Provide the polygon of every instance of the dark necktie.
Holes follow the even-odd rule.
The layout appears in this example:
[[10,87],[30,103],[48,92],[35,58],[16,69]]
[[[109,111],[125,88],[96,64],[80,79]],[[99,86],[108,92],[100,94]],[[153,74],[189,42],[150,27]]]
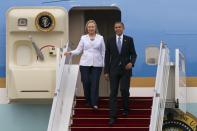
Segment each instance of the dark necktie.
[[122,48],[121,41],[121,37],[118,37],[118,40],[117,45],[119,53],[121,53],[121,46]]

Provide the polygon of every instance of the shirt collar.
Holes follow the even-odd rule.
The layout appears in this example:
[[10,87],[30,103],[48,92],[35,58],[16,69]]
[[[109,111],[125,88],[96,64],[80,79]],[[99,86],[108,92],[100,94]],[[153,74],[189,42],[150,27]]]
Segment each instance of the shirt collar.
[[[122,41],[123,37],[123,33],[120,37],[121,39]],[[118,35],[116,35],[116,39],[120,38],[119,37]]]

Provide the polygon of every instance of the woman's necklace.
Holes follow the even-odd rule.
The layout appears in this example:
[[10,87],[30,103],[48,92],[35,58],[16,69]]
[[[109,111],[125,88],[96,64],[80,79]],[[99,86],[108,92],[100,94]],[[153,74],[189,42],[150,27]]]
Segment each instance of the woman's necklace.
[[97,35],[93,35],[91,36],[89,35],[90,40],[93,41],[95,40],[95,36]]

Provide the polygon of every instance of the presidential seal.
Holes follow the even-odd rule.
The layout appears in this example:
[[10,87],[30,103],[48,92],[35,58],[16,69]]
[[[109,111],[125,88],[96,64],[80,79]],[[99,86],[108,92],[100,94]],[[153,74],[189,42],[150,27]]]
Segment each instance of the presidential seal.
[[168,113],[164,118],[163,127],[163,131],[197,131],[197,121],[195,117],[191,114],[190,113],[186,113],[186,114],[175,109],[174,109],[169,112]]
[[53,30],[55,26],[55,18],[51,13],[47,12],[42,12],[38,14],[35,20],[35,25],[38,30],[45,32],[49,32]]

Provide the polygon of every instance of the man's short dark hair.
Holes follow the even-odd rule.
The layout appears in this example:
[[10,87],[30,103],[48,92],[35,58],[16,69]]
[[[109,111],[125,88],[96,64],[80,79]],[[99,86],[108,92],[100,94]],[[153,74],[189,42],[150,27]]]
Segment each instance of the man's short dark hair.
[[119,24],[121,24],[124,28],[124,23],[120,21],[117,21],[117,23],[116,21],[114,25]]

